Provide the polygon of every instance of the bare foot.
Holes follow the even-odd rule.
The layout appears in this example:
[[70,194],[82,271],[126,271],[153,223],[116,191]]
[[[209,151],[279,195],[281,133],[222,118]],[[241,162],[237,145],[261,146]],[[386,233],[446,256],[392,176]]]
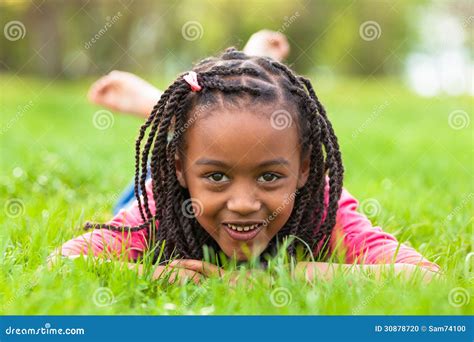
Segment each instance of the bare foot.
[[268,30],[262,30],[253,34],[249,39],[246,45],[243,50],[245,54],[256,56],[263,56],[270,57],[280,62],[288,56],[290,49],[288,41],[285,35],[279,32]]
[[161,92],[149,83],[135,75],[131,73],[115,70],[97,80],[90,88],[88,94],[88,98],[91,102],[119,112],[135,114],[141,117],[147,117],[161,96]]

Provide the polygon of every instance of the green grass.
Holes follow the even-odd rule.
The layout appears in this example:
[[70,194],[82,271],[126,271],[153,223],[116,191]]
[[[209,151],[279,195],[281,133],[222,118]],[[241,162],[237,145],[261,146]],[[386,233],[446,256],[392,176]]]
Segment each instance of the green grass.
[[[447,276],[426,286],[418,280],[403,281],[387,274],[383,281],[376,281],[366,276],[338,276],[331,282],[318,281],[308,284],[293,281],[279,262],[272,269],[275,281],[271,288],[264,280],[257,278],[252,286],[229,287],[220,279],[209,279],[205,286],[168,286],[163,282],[154,282],[131,271],[120,271],[116,264],[95,265],[79,260],[62,262],[49,272],[41,268],[47,255],[65,241],[82,233],[81,226],[85,220],[103,221],[110,218],[113,199],[133,176],[133,144],[140,121],[132,117],[116,116],[113,126],[105,130],[97,130],[92,123],[93,114],[100,109],[87,103],[85,96],[89,81],[71,82],[45,80],[1,74],[1,105],[0,188],[2,211],[0,218],[0,314],[314,314],[472,314],[472,264],[467,265],[466,257],[472,250],[472,196],[473,192],[472,125],[458,131],[450,127],[447,116],[455,110],[472,111],[472,97],[442,97],[427,99],[410,94],[397,79],[350,79],[337,81],[319,80],[315,86],[328,111],[340,141],[346,169],[344,186],[361,201],[374,198],[380,206],[378,213],[370,217],[372,221],[441,266]],[[456,305],[457,288],[466,289],[470,302],[460,306]],[[18,199],[21,208],[17,216],[13,212],[12,199]],[[100,301],[113,299],[103,307]]]

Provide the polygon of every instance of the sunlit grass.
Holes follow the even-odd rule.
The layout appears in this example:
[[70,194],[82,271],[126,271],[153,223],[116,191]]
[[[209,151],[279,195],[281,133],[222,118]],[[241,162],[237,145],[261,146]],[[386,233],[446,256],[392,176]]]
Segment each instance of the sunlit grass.
[[[112,127],[100,131],[93,124],[93,115],[99,108],[88,104],[85,98],[88,82],[46,81],[3,74],[1,101],[0,190],[3,211],[0,217],[0,314],[465,314],[472,313],[472,269],[472,212],[472,126],[455,130],[448,122],[449,114],[456,110],[468,112],[473,108],[468,97],[426,99],[413,96],[396,80],[318,80],[315,85],[333,123],[341,144],[346,170],[345,186],[362,204],[369,199],[378,202],[379,210],[370,217],[372,221],[441,266],[445,277],[427,285],[416,279],[404,281],[387,273],[379,282],[368,276],[339,274],[332,282],[319,281],[309,284],[294,280],[284,257],[276,260],[267,271],[256,273],[251,286],[240,284],[230,288],[225,280],[210,278],[202,285],[169,286],[165,281],[150,281],[150,275],[140,277],[132,270],[121,269],[117,263],[96,264],[83,260],[62,260],[50,271],[42,267],[48,254],[65,241],[82,233],[81,227],[85,220],[109,220],[115,199],[133,175],[134,140],[141,121],[134,118],[116,115]],[[459,297],[467,294],[467,299],[459,303]]]

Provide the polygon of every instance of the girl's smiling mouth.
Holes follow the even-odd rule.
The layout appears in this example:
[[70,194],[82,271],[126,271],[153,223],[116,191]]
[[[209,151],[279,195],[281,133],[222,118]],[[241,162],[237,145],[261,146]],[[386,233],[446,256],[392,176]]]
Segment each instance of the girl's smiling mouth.
[[253,222],[251,223],[240,224],[234,223],[222,223],[222,226],[227,233],[232,239],[242,241],[248,241],[256,237],[262,229],[266,226],[264,222]]

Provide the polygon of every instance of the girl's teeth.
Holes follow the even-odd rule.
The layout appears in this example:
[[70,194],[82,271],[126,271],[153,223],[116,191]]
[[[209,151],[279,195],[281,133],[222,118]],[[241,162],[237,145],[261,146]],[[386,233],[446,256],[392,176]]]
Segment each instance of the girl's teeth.
[[252,230],[258,227],[260,225],[256,224],[255,224],[251,226],[237,226],[229,224],[227,226],[231,228],[233,230],[241,232],[242,231],[247,231]]

